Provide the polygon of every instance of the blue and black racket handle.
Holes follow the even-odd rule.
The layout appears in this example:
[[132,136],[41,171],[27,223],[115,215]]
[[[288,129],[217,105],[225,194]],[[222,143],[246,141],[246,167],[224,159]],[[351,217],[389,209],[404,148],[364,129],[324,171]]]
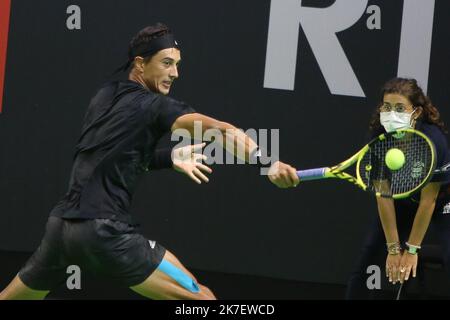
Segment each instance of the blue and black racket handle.
[[297,171],[297,175],[301,181],[308,181],[322,179],[326,177],[326,171],[327,167],[323,167],[321,168],[309,169],[305,170],[301,170]]

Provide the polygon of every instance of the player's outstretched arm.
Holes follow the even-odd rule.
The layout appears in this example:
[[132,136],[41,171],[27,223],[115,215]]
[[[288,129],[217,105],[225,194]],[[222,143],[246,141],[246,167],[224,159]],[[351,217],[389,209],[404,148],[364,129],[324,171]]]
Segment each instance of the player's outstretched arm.
[[[216,141],[219,143],[229,152],[247,162],[250,162],[250,158],[254,153],[258,146],[254,140],[243,132],[231,124],[209,117],[199,113],[191,113],[179,117],[174,123],[171,128],[172,132],[182,129],[187,130],[193,137],[195,133],[195,126],[200,124],[202,132],[213,129],[221,132],[223,138],[222,141]],[[296,169],[291,166],[278,161],[276,161],[270,168],[268,177],[270,181],[280,188],[294,187],[300,182],[296,173]],[[233,141],[233,143],[228,142]]]

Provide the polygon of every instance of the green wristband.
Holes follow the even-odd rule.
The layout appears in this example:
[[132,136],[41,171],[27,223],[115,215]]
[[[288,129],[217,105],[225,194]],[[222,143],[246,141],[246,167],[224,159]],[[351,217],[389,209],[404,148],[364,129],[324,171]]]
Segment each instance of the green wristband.
[[420,246],[412,245],[407,242],[406,241],[406,246],[408,247],[407,251],[409,254],[416,255],[421,247]]

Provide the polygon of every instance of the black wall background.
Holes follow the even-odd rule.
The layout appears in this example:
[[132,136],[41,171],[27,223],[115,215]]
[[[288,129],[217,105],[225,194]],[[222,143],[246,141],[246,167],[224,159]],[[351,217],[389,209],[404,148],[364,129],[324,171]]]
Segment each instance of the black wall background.
[[[170,95],[187,102],[201,112],[232,123],[241,128],[280,128],[281,159],[301,169],[333,164],[348,157],[364,144],[368,122],[383,82],[396,75],[397,69],[403,1],[368,1],[381,6],[382,30],[367,30],[365,15],[352,27],[337,35],[368,98],[331,95],[302,30],[299,37],[299,54],[294,91],[264,89],[263,84],[270,4],[269,0],[238,1],[176,0],[90,1],[38,1],[24,0],[12,2],[3,112],[0,116],[0,250],[32,251],[39,245],[49,211],[66,191],[74,146],[78,137],[85,108],[96,89],[116,67],[124,61],[129,40],[140,28],[158,21],[165,22],[173,29],[182,45],[181,76]],[[154,172],[142,179],[133,206],[133,214],[142,222],[142,232],[151,239],[158,240],[178,256],[186,265],[199,269],[317,282],[344,283],[361,246],[369,219],[376,214],[373,197],[344,182],[334,181],[304,183],[295,189],[281,190],[273,186],[253,168],[246,166],[216,166],[210,184],[197,186],[180,174],[169,171]],[[428,93],[441,111],[444,120],[450,121],[448,84],[450,80],[450,47],[448,39],[450,1],[436,0]],[[69,31],[66,27],[66,8],[73,3],[81,7],[82,13],[82,30]],[[305,1],[304,5],[329,6],[335,1]]]

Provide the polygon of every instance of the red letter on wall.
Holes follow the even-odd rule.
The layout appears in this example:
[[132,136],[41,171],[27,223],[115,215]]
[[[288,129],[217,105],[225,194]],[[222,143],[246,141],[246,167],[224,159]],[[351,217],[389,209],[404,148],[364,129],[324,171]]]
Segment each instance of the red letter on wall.
[[6,62],[7,48],[8,40],[9,26],[10,10],[11,0],[0,0],[0,114],[2,111],[2,107],[4,86],[5,72]]

